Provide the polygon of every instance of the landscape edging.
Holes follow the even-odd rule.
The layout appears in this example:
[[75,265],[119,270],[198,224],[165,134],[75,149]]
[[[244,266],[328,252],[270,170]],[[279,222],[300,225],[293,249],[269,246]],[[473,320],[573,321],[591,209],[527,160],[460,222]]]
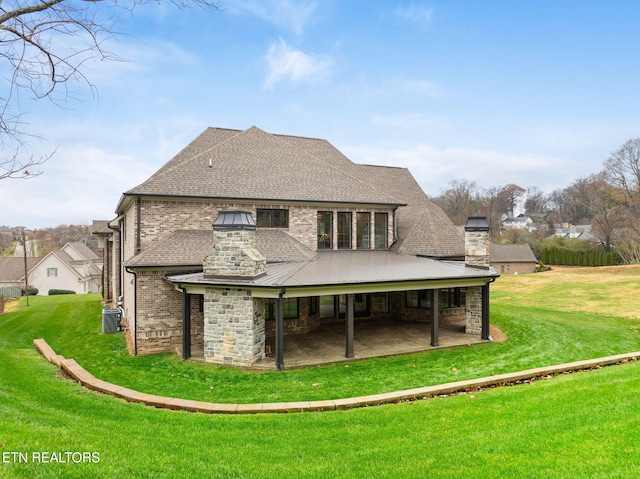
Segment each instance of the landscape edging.
[[629,353],[527,370],[523,371],[411,389],[387,393],[331,400],[268,403],[236,404],[214,403],[174,398],[143,393],[106,382],[94,377],[74,360],[56,354],[43,338],[33,340],[34,346],[50,363],[54,364],[87,389],[121,398],[129,402],[141,403],[152,407],[195,412],[229,414],[281,413],[340,410],[424,399],[432,397],[466,392],[503,385],[514,384],[574,371],[587,370],[640,359],[640,352]]

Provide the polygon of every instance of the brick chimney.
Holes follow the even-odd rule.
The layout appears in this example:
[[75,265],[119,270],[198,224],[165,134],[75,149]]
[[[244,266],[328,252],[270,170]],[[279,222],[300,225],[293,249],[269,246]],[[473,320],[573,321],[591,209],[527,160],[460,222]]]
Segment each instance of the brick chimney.
[[266,260],[256,248],[255,230],[256,226],[250,212],[246,211],[228,210],[219,212],[218,216],[213,224],[214,244],[214,251],[204,259],[203,270],[205,277],[221,277],[245,279],[253,279],[266,273]]
[[490,265],[490,251],[489,226],[485,217],[469,217],[465,229],[465,265],[468,266],[484,268],[488,269]]

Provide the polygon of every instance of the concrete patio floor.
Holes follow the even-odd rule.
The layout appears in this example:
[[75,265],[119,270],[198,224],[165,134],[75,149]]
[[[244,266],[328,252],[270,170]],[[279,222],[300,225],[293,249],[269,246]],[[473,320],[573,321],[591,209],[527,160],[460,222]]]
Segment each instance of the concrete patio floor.
[[[389,321],[355,320],[354,335],[354,359],[345,358],[346,346],[345,323],[330,323],[322,326],[314,332],[302,335],[284,336],[284,369],[314,365],[350,361],[368,358],[413,353],[434,349],[488,342],[478,335],[464,334],[464,324],[449,324],[440,326],[438,347],[431,346],[430,323],[422,323]],[[277,369],[274,357],[267,357],[253,366],[257,369]],[[272,343],[271,348],[276,353]]]

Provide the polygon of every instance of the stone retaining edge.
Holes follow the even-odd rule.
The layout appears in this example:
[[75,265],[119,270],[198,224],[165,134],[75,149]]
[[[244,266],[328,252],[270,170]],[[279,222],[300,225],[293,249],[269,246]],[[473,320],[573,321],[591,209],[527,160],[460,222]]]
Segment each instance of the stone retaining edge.
[[408,401],[458,393],[490,387],[511,384],[543,377],[574,371],[586,370],[640,359],[640,352],[636,352],[580,361],[469,380],[448,383],[381,394],[331,400],[246,404],[224,404],[174,398],[143,393],[106,382],[95,377],[84,369],[74,359],[67,359],[55,353],[45,340],[40,338],[34,340],[34,346],[50,363],[54,364],[87,389],[121,398],[129,402],[141,403],[152,407],[195,412],[225,414],[282,413],[341,410]]

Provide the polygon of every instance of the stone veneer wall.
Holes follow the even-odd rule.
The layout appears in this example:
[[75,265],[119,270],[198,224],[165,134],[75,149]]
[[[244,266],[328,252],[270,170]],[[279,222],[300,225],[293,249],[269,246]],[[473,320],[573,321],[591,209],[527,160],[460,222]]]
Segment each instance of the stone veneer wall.
[[204,299],[204,353],[205,361],[217,364],[240,366],[250,366],[259,360],[265,357],[265,324],[263,303],[259,300],[252,298],[250,290],[228,288],[224,290],[207,288]]
[[465,263],[470,266],[489,267],[490,249],[490,243],[488,231],[465,231]]
[[266,273],[266,261],[256,248],[255,230],[238,229],[218,231],[214,229],[214,251],[204,259],[203,271],[205,276],[216,276],[253,277]]
[[475,334],[480,335],[482,330],[482,286],[476,286],[467,288],[466,297],[466,313],[465,332],[469,334]]

